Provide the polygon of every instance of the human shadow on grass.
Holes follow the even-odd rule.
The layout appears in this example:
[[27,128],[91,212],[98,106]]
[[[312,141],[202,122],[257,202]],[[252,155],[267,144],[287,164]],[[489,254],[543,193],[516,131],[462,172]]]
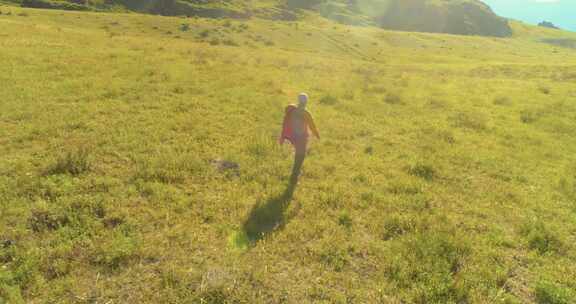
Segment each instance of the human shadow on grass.
[[295,160],[290,179],[285,191],[282,194],[268,198],[265,204],[256,204],[251,211],[247,219],[243,225],[243,230],[252,245],[264,238],[271,233],[275,231],[283,228],[290,218],[285,214],[287,210],[295,192],[305,156],[298,157],[298,155]]

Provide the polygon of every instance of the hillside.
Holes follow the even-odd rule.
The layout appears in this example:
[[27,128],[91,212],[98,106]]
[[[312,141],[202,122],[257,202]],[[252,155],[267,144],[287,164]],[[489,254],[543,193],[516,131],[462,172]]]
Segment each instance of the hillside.
[[262,0],[258,1],[212,0],[148,0],[144,1],[126,0],[93,1],[87,0],[11,0],[25,7],[40,8],[50,8],[70,10],[124,10],[172,16],[194,16],[214,18],[238,18],[245,19],[255,17],[277,20],[296,20],[305,11],[318,12],[325,17],[345,24],[378,26],[389,29],[409,31],[447,33],[465,35],[474,35],[504,37],[510,37],[512,32],[507,20],[498,16],[485,4],[478,0],[351,0]]
[[[501,38],[390,31],[371,27],[347,26],[307,13],[297,21],[168,17],[150,15],[47,10],[0,6],[0,299],[0,303],[570,303],[576,302],[576,97],[576,50],[551,41],[576,41],[575,34],[512,22],[513,37]],[[310,106],[323,139],[313,142],[297,188],[288,186],[293,150],[276,144],[284,108],[302,90],[311,94]],[[221,159],[237,164],[239,169],[219,169]]]
[[400,0],[392,2],[385,14],[378,19],[379,24],[384,28],[397,30],[447,33],[465,35],[480,35],[485,36],[508,37],[512,35],[512,30],[509,25],[507,20],[496,15],[487,5],[480,1],[460,1],[416,0]]

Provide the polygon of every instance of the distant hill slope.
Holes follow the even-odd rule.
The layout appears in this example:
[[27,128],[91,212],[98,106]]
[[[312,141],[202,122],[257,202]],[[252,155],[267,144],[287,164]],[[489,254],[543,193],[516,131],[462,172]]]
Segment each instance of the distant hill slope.
[[476,0],[468,0],[464,1],[460,0],[449,1],[427,0],[394,0],[383,16],[379,18],[378,23],[384,28],[408,31],[413,31],[446,33],[466,35],[479,35],[486,36],[507,37],[512,35],[512,31],[507,20],[496,15],[488,5]]
[[234,18],[243,18],[258,17],[279,20],[296,20],[298,12],[315,11],[327,18],[346,24],[378,26],[389,29],[405,31],[448,33],[453,34],[507,37],[512,35],[512,31],[506,19],[498,16],[483,2],[476,0],[262,0],[258,1],[216,0],[113,0],[106,1],[85,0],[11,0],[25,7],[76,10],[125,10],[164,15],[181,15],[217,18],[223,17]]
[[538,26],[554,29],[560,29],[560,28],[556,26],[556,25],[551,22],[545,21],[543,21],[539,23]]
[[[326,17],[343,23],[361,25],[368,23],[377,26],[389,29],[405,31],[445,33],[465,35],[479,35],[484,36],[507,37],[512,36],[512,30],[507,20],[496,15],[489,6],[478,0],[358,0],[351,1],[346,0],[329,0],[312,7]],[[294,2],[301,2],[298,0],[290,0]],[[305,6],[309,8],[310,4]]]

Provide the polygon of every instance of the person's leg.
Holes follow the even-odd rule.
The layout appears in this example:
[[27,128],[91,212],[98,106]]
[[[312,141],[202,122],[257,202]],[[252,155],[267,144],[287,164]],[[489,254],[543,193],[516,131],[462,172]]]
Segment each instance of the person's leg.
[[290,181],[291,184],[296,184],[298,180],[304,160],[306,155],[307,143],[307,139],[305,138],[300,138],[296,140],[294,144],[295,148],[295,158]]

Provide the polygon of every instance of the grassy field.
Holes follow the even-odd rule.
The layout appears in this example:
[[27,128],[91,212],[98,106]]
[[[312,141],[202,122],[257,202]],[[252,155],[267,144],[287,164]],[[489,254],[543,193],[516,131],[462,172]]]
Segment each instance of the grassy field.
[[[514,24],[514,38],[506,39],[395,32],[335,24],[313,16],[299,22],[245,21],[33,10],[0,5],[0,303],[575,303],[576,295],[576,50],[539,42],[576,40],[576,34]],[[287,186],[292,160],[292,149],[276,145],[284,108],[302,91],[308,92],[322,140],[313,142],[297,188]],[[239,170],[217,170],[217,159],[238,163]]]

